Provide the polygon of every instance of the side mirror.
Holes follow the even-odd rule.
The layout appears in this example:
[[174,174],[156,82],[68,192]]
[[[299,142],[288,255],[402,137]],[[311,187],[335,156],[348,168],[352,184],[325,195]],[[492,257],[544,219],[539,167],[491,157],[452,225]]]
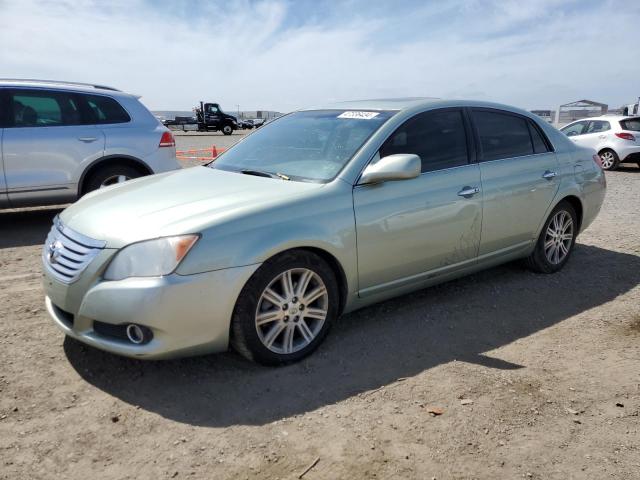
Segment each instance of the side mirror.
[[368,165],[360,177],[359,184],[370,184],[388,181],[409,179],[419,177],[421,170],[421,162],[420,157],[414,154],[396,154],[381,158],[377,163]]

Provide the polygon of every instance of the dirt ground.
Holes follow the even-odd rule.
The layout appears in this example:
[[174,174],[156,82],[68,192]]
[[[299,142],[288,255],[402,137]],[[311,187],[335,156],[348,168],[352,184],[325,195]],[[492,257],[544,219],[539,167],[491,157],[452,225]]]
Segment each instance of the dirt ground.
[[123,359],[65,339],[45,314],[40,277],[40,248],[56,209],[0,212],[0,479],[134,479],[195,478],[219,479],[298,478],[317,479],[640,479],[640,169],[631,167],[607,174],[607,199],[599,218],[580,238],[572,259],[562,272],[551,276],[530,273],[517,264],[510,264],[370,307],[343,317],[317,352],[301,363],[281,368],[259,367],[231,353],[174,361],[146,362]]

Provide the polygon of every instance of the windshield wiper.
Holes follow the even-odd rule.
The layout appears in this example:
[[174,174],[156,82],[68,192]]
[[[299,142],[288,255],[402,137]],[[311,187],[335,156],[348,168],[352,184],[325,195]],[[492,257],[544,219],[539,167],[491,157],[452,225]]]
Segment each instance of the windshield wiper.
[[239,172],[247,175],[251,175],[264,177],[271,178],[279,178],[285,180],[290,180],[290,177],[281,173],[273,173],[264,171],[248,169],[244,169]]
[[270,178],[276,178],[274,174],[268,172],[257,170],[248,169],[244,169],[240,171],[242,174],[258,176]]

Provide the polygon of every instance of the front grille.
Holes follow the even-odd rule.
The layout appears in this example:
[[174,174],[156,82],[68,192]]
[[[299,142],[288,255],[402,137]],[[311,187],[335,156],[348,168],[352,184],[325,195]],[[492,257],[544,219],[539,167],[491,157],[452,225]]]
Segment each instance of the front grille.
[[56,215],[51,230],[44,245],[42,253],[43,263],[47,269],[55,278],[64,283],[71,283],[75,281],[94,258],[105,246],[105,242],[89,238],[74,231],[63,225]]

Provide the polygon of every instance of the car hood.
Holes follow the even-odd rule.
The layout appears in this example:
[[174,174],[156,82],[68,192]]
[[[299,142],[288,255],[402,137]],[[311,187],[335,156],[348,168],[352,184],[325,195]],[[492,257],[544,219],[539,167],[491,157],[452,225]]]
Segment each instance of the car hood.
[[201,166],[142,178],[92,192],[62,212],[60,219],[69,228],[89,237],[107,242],[107,248],[119,248],[127,244],[146,239],[186,233],[197,233],[217,222],[228,221],[247,213],[274,206],[321,189],[323,184],[299,182],[240,174]]

